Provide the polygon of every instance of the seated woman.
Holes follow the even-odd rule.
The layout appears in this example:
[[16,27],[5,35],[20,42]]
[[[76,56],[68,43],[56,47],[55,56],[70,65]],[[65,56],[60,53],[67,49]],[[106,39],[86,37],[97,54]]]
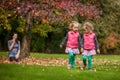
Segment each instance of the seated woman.
[[8,41],[8,45],[9,53],[9,59],[10,61],[14,61],[19,62],[20,60],[19,56],[20,54],[20,41],[18,41],[18,37],[17,33],[13,33],[12,38],[12,39]]

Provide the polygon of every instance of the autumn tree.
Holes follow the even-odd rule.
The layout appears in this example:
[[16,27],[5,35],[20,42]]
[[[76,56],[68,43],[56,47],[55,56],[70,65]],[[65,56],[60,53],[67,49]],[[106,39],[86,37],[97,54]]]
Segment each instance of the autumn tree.
[[[92,2],[85,3],[80,0],[1,0],[0,3],[0,10],[3,10],[3,12],[5,11],[7,15],[6,18],[7,21],[9,16],[10,17],[16,16],[21,21],[19,25],[18,30],[19,31],[23,33],[22,46],[21,53],[22,57],[26,57],[30,55],[30,47],[31,37],[32,39],[31,33],[38,33],[42,36],[43,36],[47,37],[47,33],[55,30],[56,28],[52,26],[55,22],[55,24],[62,22],[70,23],[68,22],[70,22],[79,16],[85,19],[92,20],[99,18],[102,13],[102,11],[99,7],[99,3],[95,0]],[[5,22],[5,24],[9,24],[6,22]],[[8,28],[11,28],[12,30],[12,26]],[[1,25],[4,23],[0,23]],[[80,20],[78,19],[77,19],[78,21]],[[3,27],[5,26],[0,26]],[[2,15],[4,15],[3,13]],[[5,25],[7,26],[9,25]]]
[[120,1],[118,0],[99,0],[99,2],[103,11],[103,13],[102,17],[95,21],[94,21],[96,25],[97,28],[96,31],[99,37],[100,42],[101,52],[104,54],[108,54],[106,53],[111,54],[119,54],[120,52],[120,46],[119,48],[120,42],[120,21],[119,17],[120,19],[120,13],[119,15],[120,11]]

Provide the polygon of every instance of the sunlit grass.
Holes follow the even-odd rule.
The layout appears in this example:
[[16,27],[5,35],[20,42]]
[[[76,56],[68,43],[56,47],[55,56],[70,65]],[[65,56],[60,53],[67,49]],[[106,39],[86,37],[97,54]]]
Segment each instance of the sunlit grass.
[[[65,52],[65,54],[61,53],[57,54],[53,54],[47,53],[49,54],[43,53],[31,53],[30,55],[31,57],[40,58],[68,58],[68,56]],[[100,59],[105,60],[116,60],[120,61],[120,55],[96,55],[92,57],[95,59],[97,59],[102,60]],[[8,52],[0,52],[0,56],[8,56]],[[81,54],[80,54],[75,57],[80,58],[81,58]]]
[[67,58],[69,56],[66,54],[49,54],[41,53],[43,54],[37,53],[31,53],[31,56],[37,58]]
[[0,80],[118,80],[120,79],[119,75],[120,77],[119,71],[114,71],[116,70],[109,71],[109,70],[107,71],[103,69],[104,70],[99,70],[95,72],[93,71],[87,71],[89,70],[81,71],[81,70],[77,68],[69,70],[66,70],[68,69],[64,66],[37,66],[33,65],[35,66],[31,65],[32,66],[28,65],[22,65],[6,64],[0,64]]
[[[22,64],[0,64],[0,80],[120,80],[120,62],[120,56],[118,55],[98,55],[93,57],[93,69],[94,70],[90,71],[86,68],[84,71],[80,70],[80,65],[75,66],[75,68],[70,70],[67,69],[66,65],[62,66],[49,66],[51,65],[45,66],[32,65]],[[57,58],[61,58],[68,59],[68,55],[66,54],[45,54],[31,53],[31,57],[38,58],[50,58],[52,59]],[[6,52],[2,52],[1,51],[0,56],[6,56],[9,54]],[[81,55],[77,55],[77,58],[81,58]]]

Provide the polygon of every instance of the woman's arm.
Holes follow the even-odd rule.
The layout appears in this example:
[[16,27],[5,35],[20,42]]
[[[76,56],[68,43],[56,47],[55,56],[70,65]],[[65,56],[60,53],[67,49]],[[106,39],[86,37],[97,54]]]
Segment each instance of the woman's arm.
[[13,49],[15,42],[13,39],[12,41],[8,41],[8,49],[11,50]]
[[19,58],[20,52],[20,41],[18,41],[18,51],[16,57],[17,58]]
[[15,59],[18,59],[20,54],[20,50],[18,50],[18,51],[15,57],[17,58]]

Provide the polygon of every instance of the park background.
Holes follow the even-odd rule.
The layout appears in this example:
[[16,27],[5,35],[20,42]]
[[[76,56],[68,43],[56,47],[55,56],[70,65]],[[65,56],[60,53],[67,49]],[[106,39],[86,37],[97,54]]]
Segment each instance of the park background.
[[[66,34],[69,29],[68,28],[68,24],[72,21],[77,21],[82,24],[86,21],[90,21],[94,26],[95,30],[94,31],[96,34],[98,38],[101,54],[120,54],[120,1],[118,0],[65,0],[34,0],[29,0],[31,1],[25,0],[1,0],[0,3],[0,51],[8,51],[7,45],[7,41],[10,39],[13,32],[17,32],[19,36],[18,36],[20,41],[21,41],[22,50],[24,53],[27,49],[28,52],[49,53],[64,53],[64,48],[60,50],[59,46],[63,38]],[[82,36],[83,32],[83,31],[81,27],[79,31]],[[31,49],[29,49],[25,48],[23,44],[28,45],[26,46]],[[26,39],[27,43],[25,41]]]
[[[120,0],[0,0],[0,80],[56,80],[120,80],[120,55],[119,57],[120,51]],[[93,67],[92,71],[90,71],[86,69],[84,71],[80,70],[82,63],[81,55],[77,55],[76,58],[76,64],[74,69],[68,70],[66,64],[67,66],[68,60],[68,54],[64,54],[65,46],[61,49],[60,50],[59,46],[63,38],[66,34],[68,30],[68,26],[71,21],[78,21],[82,26],[84,22],[88,21],[92,23],[93,23],[95,29],[94,32],[96,33],[99,43],[101,54],[93,57]],[[10,62],[8,59],[8,50],[7,43],[10,38],[11,40],[11,36],[13,32],[17,32],[19,36],[18,35],[20,42],[21,40],[21,54],[22,60],[19,62]],[[83,30],[81,26],[79,31],[81,35],[83,34]]]

